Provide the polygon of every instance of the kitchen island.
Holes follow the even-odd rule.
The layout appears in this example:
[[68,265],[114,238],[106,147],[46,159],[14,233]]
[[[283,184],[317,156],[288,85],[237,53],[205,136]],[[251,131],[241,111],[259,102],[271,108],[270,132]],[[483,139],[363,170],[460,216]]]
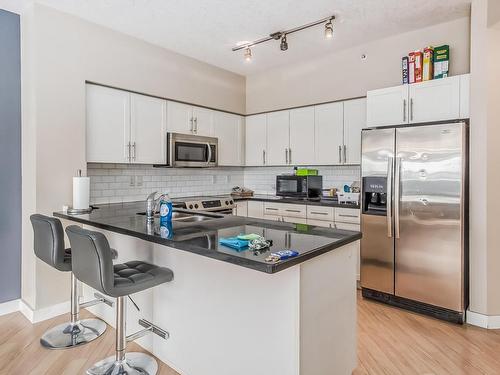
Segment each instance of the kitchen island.
[[[170,338],[166,340],[154,335],[140,339],[138,343],[183,375],[300,375],[351,374],[356,366],[356,247],[361,236],[359,232],[344,231],[228,215],[209,215],[202,219],[174,220],[172,227],[165,231],[159,224],[159,220],[149,224],[141,213],[144,209],[144,202],[104,205],[86,215],[69,215],[63,212],[53,213],[57,217],[82,224],[89,229],[102,231],[118,254],[117,263],[137,259],[172,268],[175,276],[173,281],[132,296],[140,311],[129,303],[127,310],[128,335],[141,327],[137,323],[139,318],[150,320],[170,333]],[[219,244],[219,238],[235,236],[242,233],[256,233],[274,242],[271,249],[260,251],[236,251]],[[271,251],[290,249],[300,252],[297,257],[273,263],[265,261]],[[99,305],[90,310],[114,326],[114,310],[108,307]],[[83,292],[90,297],[94,291],[86,286]]]

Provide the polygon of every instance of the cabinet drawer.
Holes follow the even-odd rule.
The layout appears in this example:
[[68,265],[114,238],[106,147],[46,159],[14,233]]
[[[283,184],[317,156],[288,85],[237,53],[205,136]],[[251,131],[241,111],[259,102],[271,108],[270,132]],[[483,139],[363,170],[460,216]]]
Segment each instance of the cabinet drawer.
[[283,204],[282,205],[282,215],[285,217],[289,217],[302,218],[306,219],[307,214],[307,210],[305,205]]
[[263,218],[266,220],[277,221],[282,221],[282,217],[277,215],[271,215],[265,214]]
[[340,208],[336,208],[335,211],[335,222],[360,224],[360,210],[358,209]]
[[334,208],[332,207],[314,206],[307,206],[307,218],[310,219],[333,222],[334,220]]
[[264,209],[264,215],[281,216],[282,214],[282,204],[270,203],[266,202],[265,201],[263,211]]

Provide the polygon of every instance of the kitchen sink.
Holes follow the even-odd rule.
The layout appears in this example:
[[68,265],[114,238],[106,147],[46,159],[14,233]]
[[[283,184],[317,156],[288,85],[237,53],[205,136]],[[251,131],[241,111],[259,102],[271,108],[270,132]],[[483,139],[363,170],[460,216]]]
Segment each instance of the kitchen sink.
[[[189,222],[199,222],[216,219],[223,218],[224,216],[213,214],[201,213],[197,213],[174,211],[172,214],[172,221],[184,222],[188,223]],[[145,216],[147,212],[140,212],[136,214]],[[159,213],[157,211],[154,216],[157,218],[159,217]]]

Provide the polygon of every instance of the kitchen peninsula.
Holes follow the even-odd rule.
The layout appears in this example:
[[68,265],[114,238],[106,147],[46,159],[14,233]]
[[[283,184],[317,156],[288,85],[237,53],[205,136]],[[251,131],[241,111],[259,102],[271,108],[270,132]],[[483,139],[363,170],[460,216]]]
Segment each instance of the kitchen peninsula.
[[[356,365],[356,252],[361,233],[228,215],[208,214],[196,214],[196,219],[173,220],[172,233],[164,235],[157,218],[150,225],[143,214],[144,202],[103,205],[86,215],[69,215],[63,212],[53,213],[57,217],[82,224],[89,229],[103,232],[113,248],[118,251],[117,263],[137,259],[172,268],[175,276],[172,282],[132,296],[140,311],[129,303],[127,321],[129,333],[139,328],[138,318],[149,319],[170,333],[170,338],[165,340],[155,335],[140,339],[138,343],[183,375],[296,375],[351,374]],[[219,238],[235,236],[242,233],[256,233],[273,242],[272,248],[261,252],[232,250],[219,244]],[[290,248],[299,252],[299,256],[270,264],[265,260],[271,252]],[[106,306],[97,306],[90,310],[114,326],[114,310]],[[85,286],[85,296],[91,296],[94,292]]]

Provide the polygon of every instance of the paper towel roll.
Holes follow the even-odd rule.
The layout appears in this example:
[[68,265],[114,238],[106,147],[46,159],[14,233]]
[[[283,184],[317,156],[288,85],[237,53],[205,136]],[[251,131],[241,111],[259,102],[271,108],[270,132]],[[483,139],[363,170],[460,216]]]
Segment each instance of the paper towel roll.
[[90,177],[73,177],[73,209],[89,209],[90,182]]

